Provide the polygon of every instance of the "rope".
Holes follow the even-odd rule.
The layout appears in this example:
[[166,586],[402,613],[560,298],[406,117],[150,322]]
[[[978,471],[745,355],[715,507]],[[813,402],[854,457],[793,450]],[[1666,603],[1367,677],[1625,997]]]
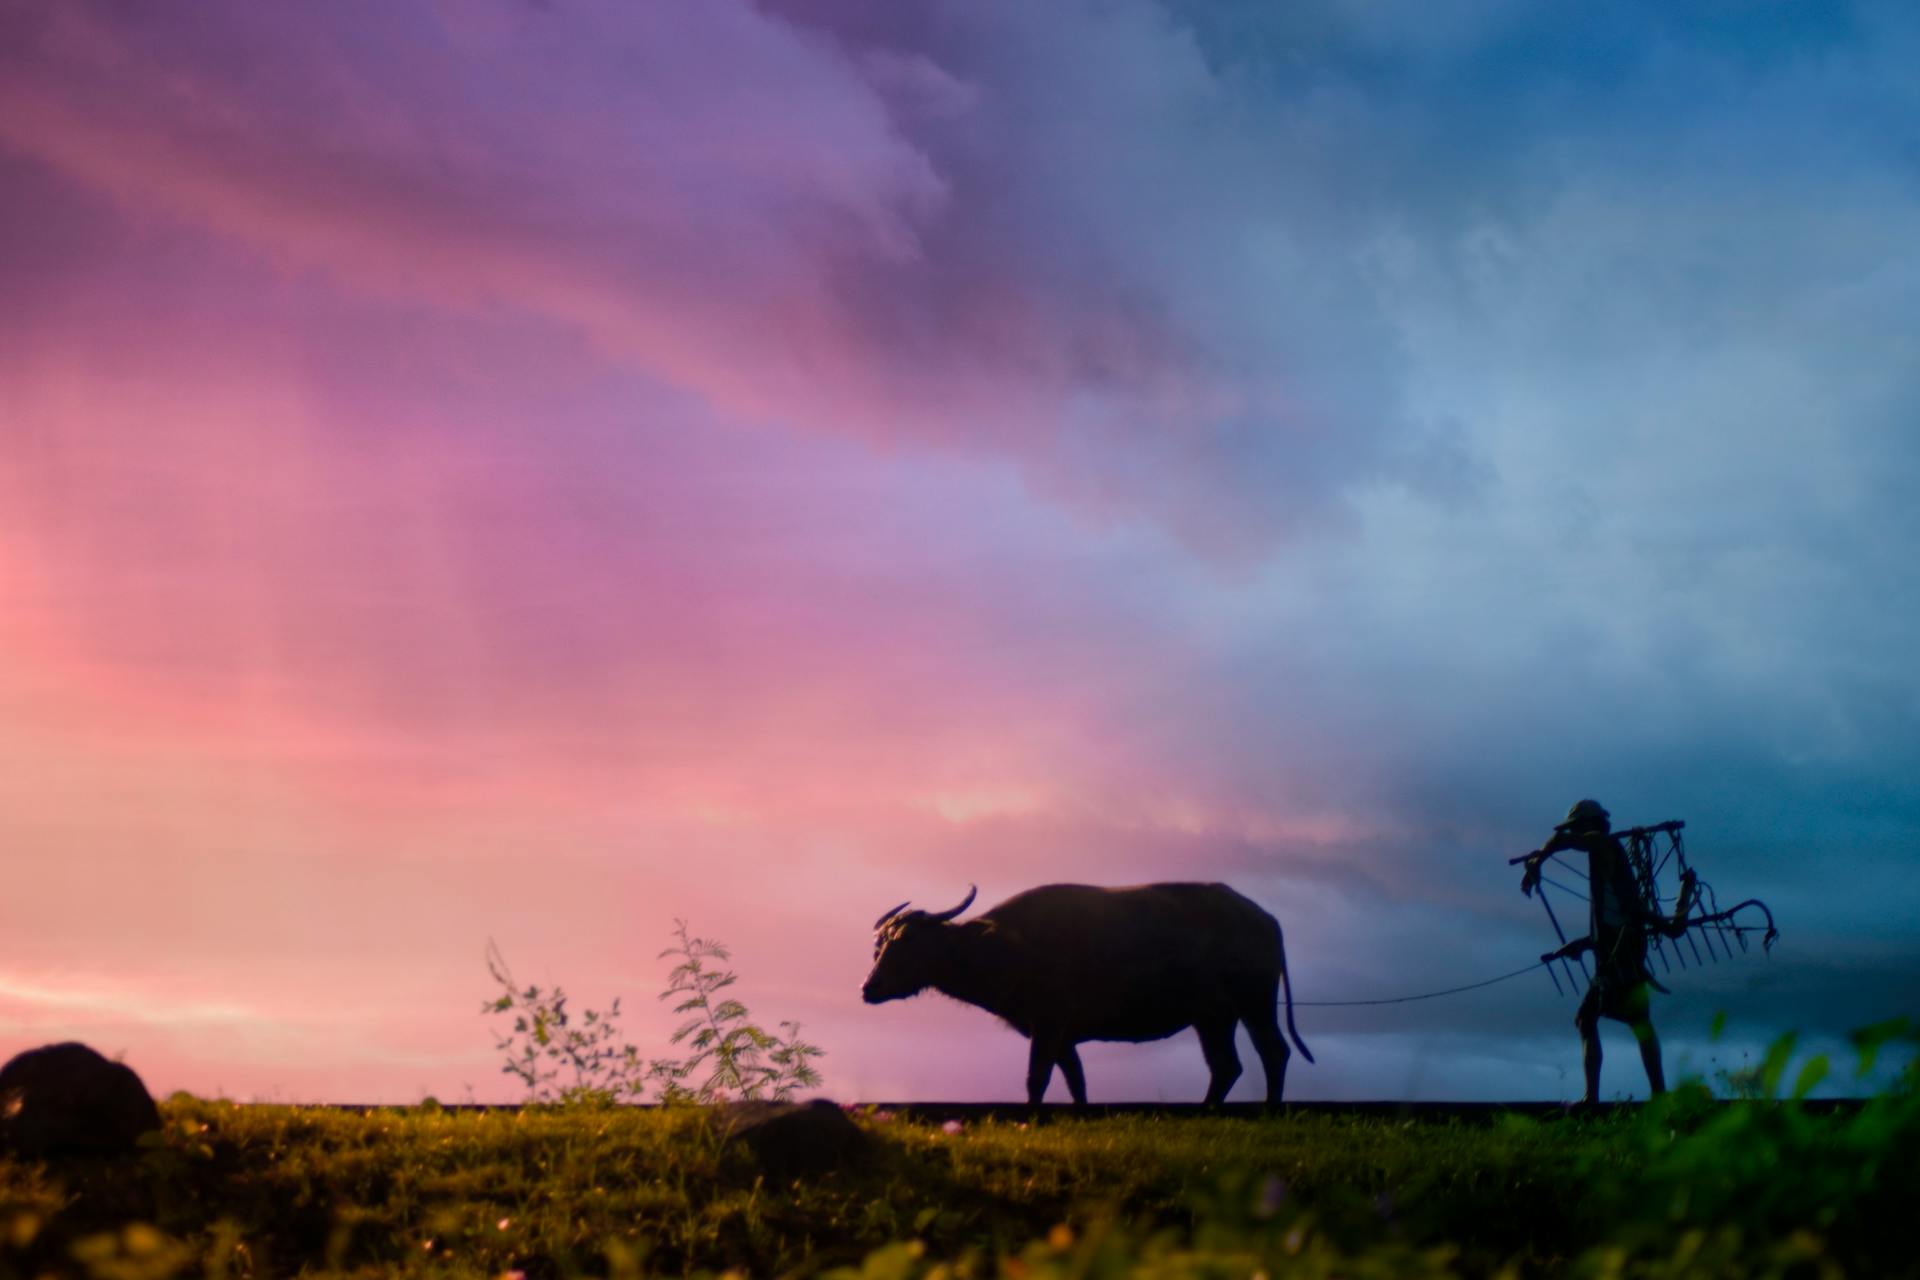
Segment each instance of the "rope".
[[[1373,1006],[1414,1002],[1479,989],[1512,979],[1546,966],[1544,961],[1537,961],[1522,968],[1483,981],[1426,993],[1382,999],[1331,1001],[1292,1001],[1294,1007],[1342,1007]],[[1759,926],[1724,925],[1725,929],[1738,933],[1765,931]]]
[[1493,985],[1522,975],[1544,966],[1544,962],[1536,961],[1522,968],[1484,981],[1427,993],[1383,999],[1336,1001],[1292,1001],[1296,1007],[1344,1007],[1394,1004],[1418,1001],[1459,993]]

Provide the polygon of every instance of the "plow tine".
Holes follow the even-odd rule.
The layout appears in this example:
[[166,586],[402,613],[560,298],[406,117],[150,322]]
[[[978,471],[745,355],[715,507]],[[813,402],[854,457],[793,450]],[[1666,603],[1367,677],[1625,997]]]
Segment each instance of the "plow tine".
[[1698,946],[1693,939],[1691,929],[1684,934],[1684,936],[1693,952],[1696,963],[1704,966],[1705,961],[1701,957],[1699,951]]
[[1556,991],[1556,995],[1564,998],[1565,993],[1561,986],[1552,964],[1547,964],[1542,967],[1547,971]]
[[1698,931],[1705,946],[1709,959],[1717,962],[1720,958],[1713,945],[1712,936],[1706,924],[1697,925]]
[[[1567,941],[1566,936],[1548,899],[1544,883],[1537,888],[1540,900],[1561,943],[1564,947]],[[1563,957],[1561,963],[1567,967],[1567,976],[1575,994],[1579,994],[1582,989],[1581,985],[1573,983],[1572,963]],[[1585,962],[1583,957],[1580,963],[1580,972],[1583,978],[1586,976]]]

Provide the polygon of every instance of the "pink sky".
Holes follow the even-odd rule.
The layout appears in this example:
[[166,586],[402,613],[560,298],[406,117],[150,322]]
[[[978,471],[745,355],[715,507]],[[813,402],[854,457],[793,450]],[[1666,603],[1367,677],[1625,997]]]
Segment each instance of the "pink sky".
[[[1126,721],[1126,703],[1178,679],[1183,640],[1110,583],[1124,571],[1106,538],[1037,505],[1004,469],[955,458],[942,442],[984,427],[989,451],[1017,455],[1104,359],[1140,398],[1193,394],[1117,315],[1070,327],[1047,311],[1080,304],[991,278],[957,277],[947,298],[900,292],[925,263],[916,220],[939,212],[944,184],[892,130],[875,81],[789,29],[728,6],[601,15],[660,75],[609,104],[611,50],[578,33],[523,60],[525,15],[394,23],[393,39],[329,62],[306,49],[349,29],[337,18],[294,34],[238,5],[206,24],[124,26],[87,7],[54,6],[13,22],[35,37],[8,70],[0,130],[25,239],[9,268],[25,293],[4,361],[8,446],[0,461],[7,831],[14,847],[0,1004],[34,1036],[80,1035],[129,1054],[159,1087],[346,1099],[502,1091],[477,1009],[488,937],[528,976],[561,980],[595,1003],[624,992],[636,1039],[659,1038],[657,952],[675,915],[734,943],[756,1009],[799,1018],[832,1050],[836,1087],[893,1094],[921,1087],[904,1053],[856,1047],[899,1020],[857,1006],[867,919],[902,895],[1010,891],[1037,874],[1149,878],[1172,842],[1283,815],[1214,811]],[[658,52],[670,43],[748,69],[725,95]],[[916,340],[893,307],[981,334],[979,343]],[[887,64],[880,83],[960,93],[923,67]]]
[[[1312,997],[1356,996],[1409,978],[1375,953],[1405,937],[1431,972],[1465,982],[1531,959],[1539,925],[1504,877],[1504,856],[1588,788],[1743,821],[1730,770],[1772,779],[1771,733],[1842,763],[1793,777],[1844,811],[1855,722],[1816,683],[1884,669],[1905,623],[1853,631],[1859,662],[1831,666],[1817,628],[1742,628],[1741,563],[1713,561],[1735,607],[1672,586],[1694,543],[1651,560],[1600,516],[1569,530],[1570,468],[1634,467],[1574,406],[1608,403],[1556,336],[1597,313],[1564,246],[1589,244],[1580,193],[1478,206],[1374,165],[1410,146],[1399,107],[1349,86],[1282,101],[1211,58],[1202,32],[1149,2],[1047,16],[987,5],[920,21],[864,6],[518,4],[136,7],[42,1],[0,16],[0,765],[2,1048],[73,1035],[127,1057],[157,1089],[335,1101],[510,1096],[480,1016],[489,938],[528,981],[559,981],[590,1005],[624,996],[632,1039],[664,1052],[658,952],[677,916],[731,943],[754,1011],[805,1022],[838,1097],[1011,1096],[1024,1048],[979,1014],[935,1001],[870,1010],[858,1002],[873,915],[903,897],[942,906],[978,882],[985,903],[1040,881],[1226,878],[1276,909]],[[1499,1018],[1477,1039],[1346,1014],[1316,1022],[1359,1066],[1294,1076],[1302,1097],[1474,1089],[1495,1063],[1507,1090],[1552,1093],[1565,1011],[1529,991],[1547,1048]],[[1598,745],[1583,757],[1546,752],[1573,671],[1603,702],[1644,708],[1675,770]],[[1095,1055],[1095,1096],[1198,1095],[1200,1055],[1185,1042]],[[1800,450],[1752,435],[1749,489],[1809,523]],[[1759,408],[1844,382],[1866,441],[1882,384],[1833,366],[1753,386]],[[1568,583],[1660,604],[1694,646],[1680,661]],[[1865,448],[1857,469],[1824,453],[1812,484],[1836,512],[1873,499]],[[1849,578],[1780,559],[1796,600],[1857,598]],[[1747,677],[1808,692],[1768,721],[1742,701]],[[1761,876],[1807,888],[1756,827]],[[1688,419],[1744,432],[1756,406],[1734,402]],[[1723,367],[1769,369],[1763,333]],[[1716,436],[1674,450],[1712,472]],[[1498,287],[1512,306],[1446,311]],[[1555,321],[1519,324],[1548,295]]]

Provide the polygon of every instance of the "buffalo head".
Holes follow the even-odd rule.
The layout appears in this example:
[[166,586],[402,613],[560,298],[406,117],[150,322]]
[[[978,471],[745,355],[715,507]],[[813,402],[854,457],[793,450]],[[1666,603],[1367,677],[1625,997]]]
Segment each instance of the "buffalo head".
[[933,983],[945,945],[942,926],[962,913],[973,901],[978,890],[973,887],[958,905],[939,914],[907,909],[909,903],[903,902],[876,920],[875,955],[872,971],[861,989],[864,1001],[874,1004],[915,995]]

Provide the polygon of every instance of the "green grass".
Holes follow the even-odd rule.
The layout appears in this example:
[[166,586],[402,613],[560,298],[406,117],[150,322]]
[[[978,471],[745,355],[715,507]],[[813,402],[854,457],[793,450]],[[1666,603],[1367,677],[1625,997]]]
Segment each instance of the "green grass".
[[0,1160],[0,1275],[70,1274],[120,1278],[349,1272],[449,1276],[823,1272],[842,1267],[864,1275],[1383,1275],[1438,1274],[1727,1275],[1919,1274],[1907,1229],[1920,1176],[1920,1108],[1910,1093],[1878,1100],[1856,1112],[1815,1115],[1786,1102],[1714,1106],[1696,1089],[1634,1114],[1476,1125],[1293,1114],[1263,1120],[1117,1118],[975,1125],[954,1136],[928,1125],[862,1118],[877,1142],[870,1162],[825,1177],[768,1185],[695,1108],[452,1113],[432,1107],[361,1114],[175,1099],[164,1105],[165,1132],[134,1160],[41,1164]]

